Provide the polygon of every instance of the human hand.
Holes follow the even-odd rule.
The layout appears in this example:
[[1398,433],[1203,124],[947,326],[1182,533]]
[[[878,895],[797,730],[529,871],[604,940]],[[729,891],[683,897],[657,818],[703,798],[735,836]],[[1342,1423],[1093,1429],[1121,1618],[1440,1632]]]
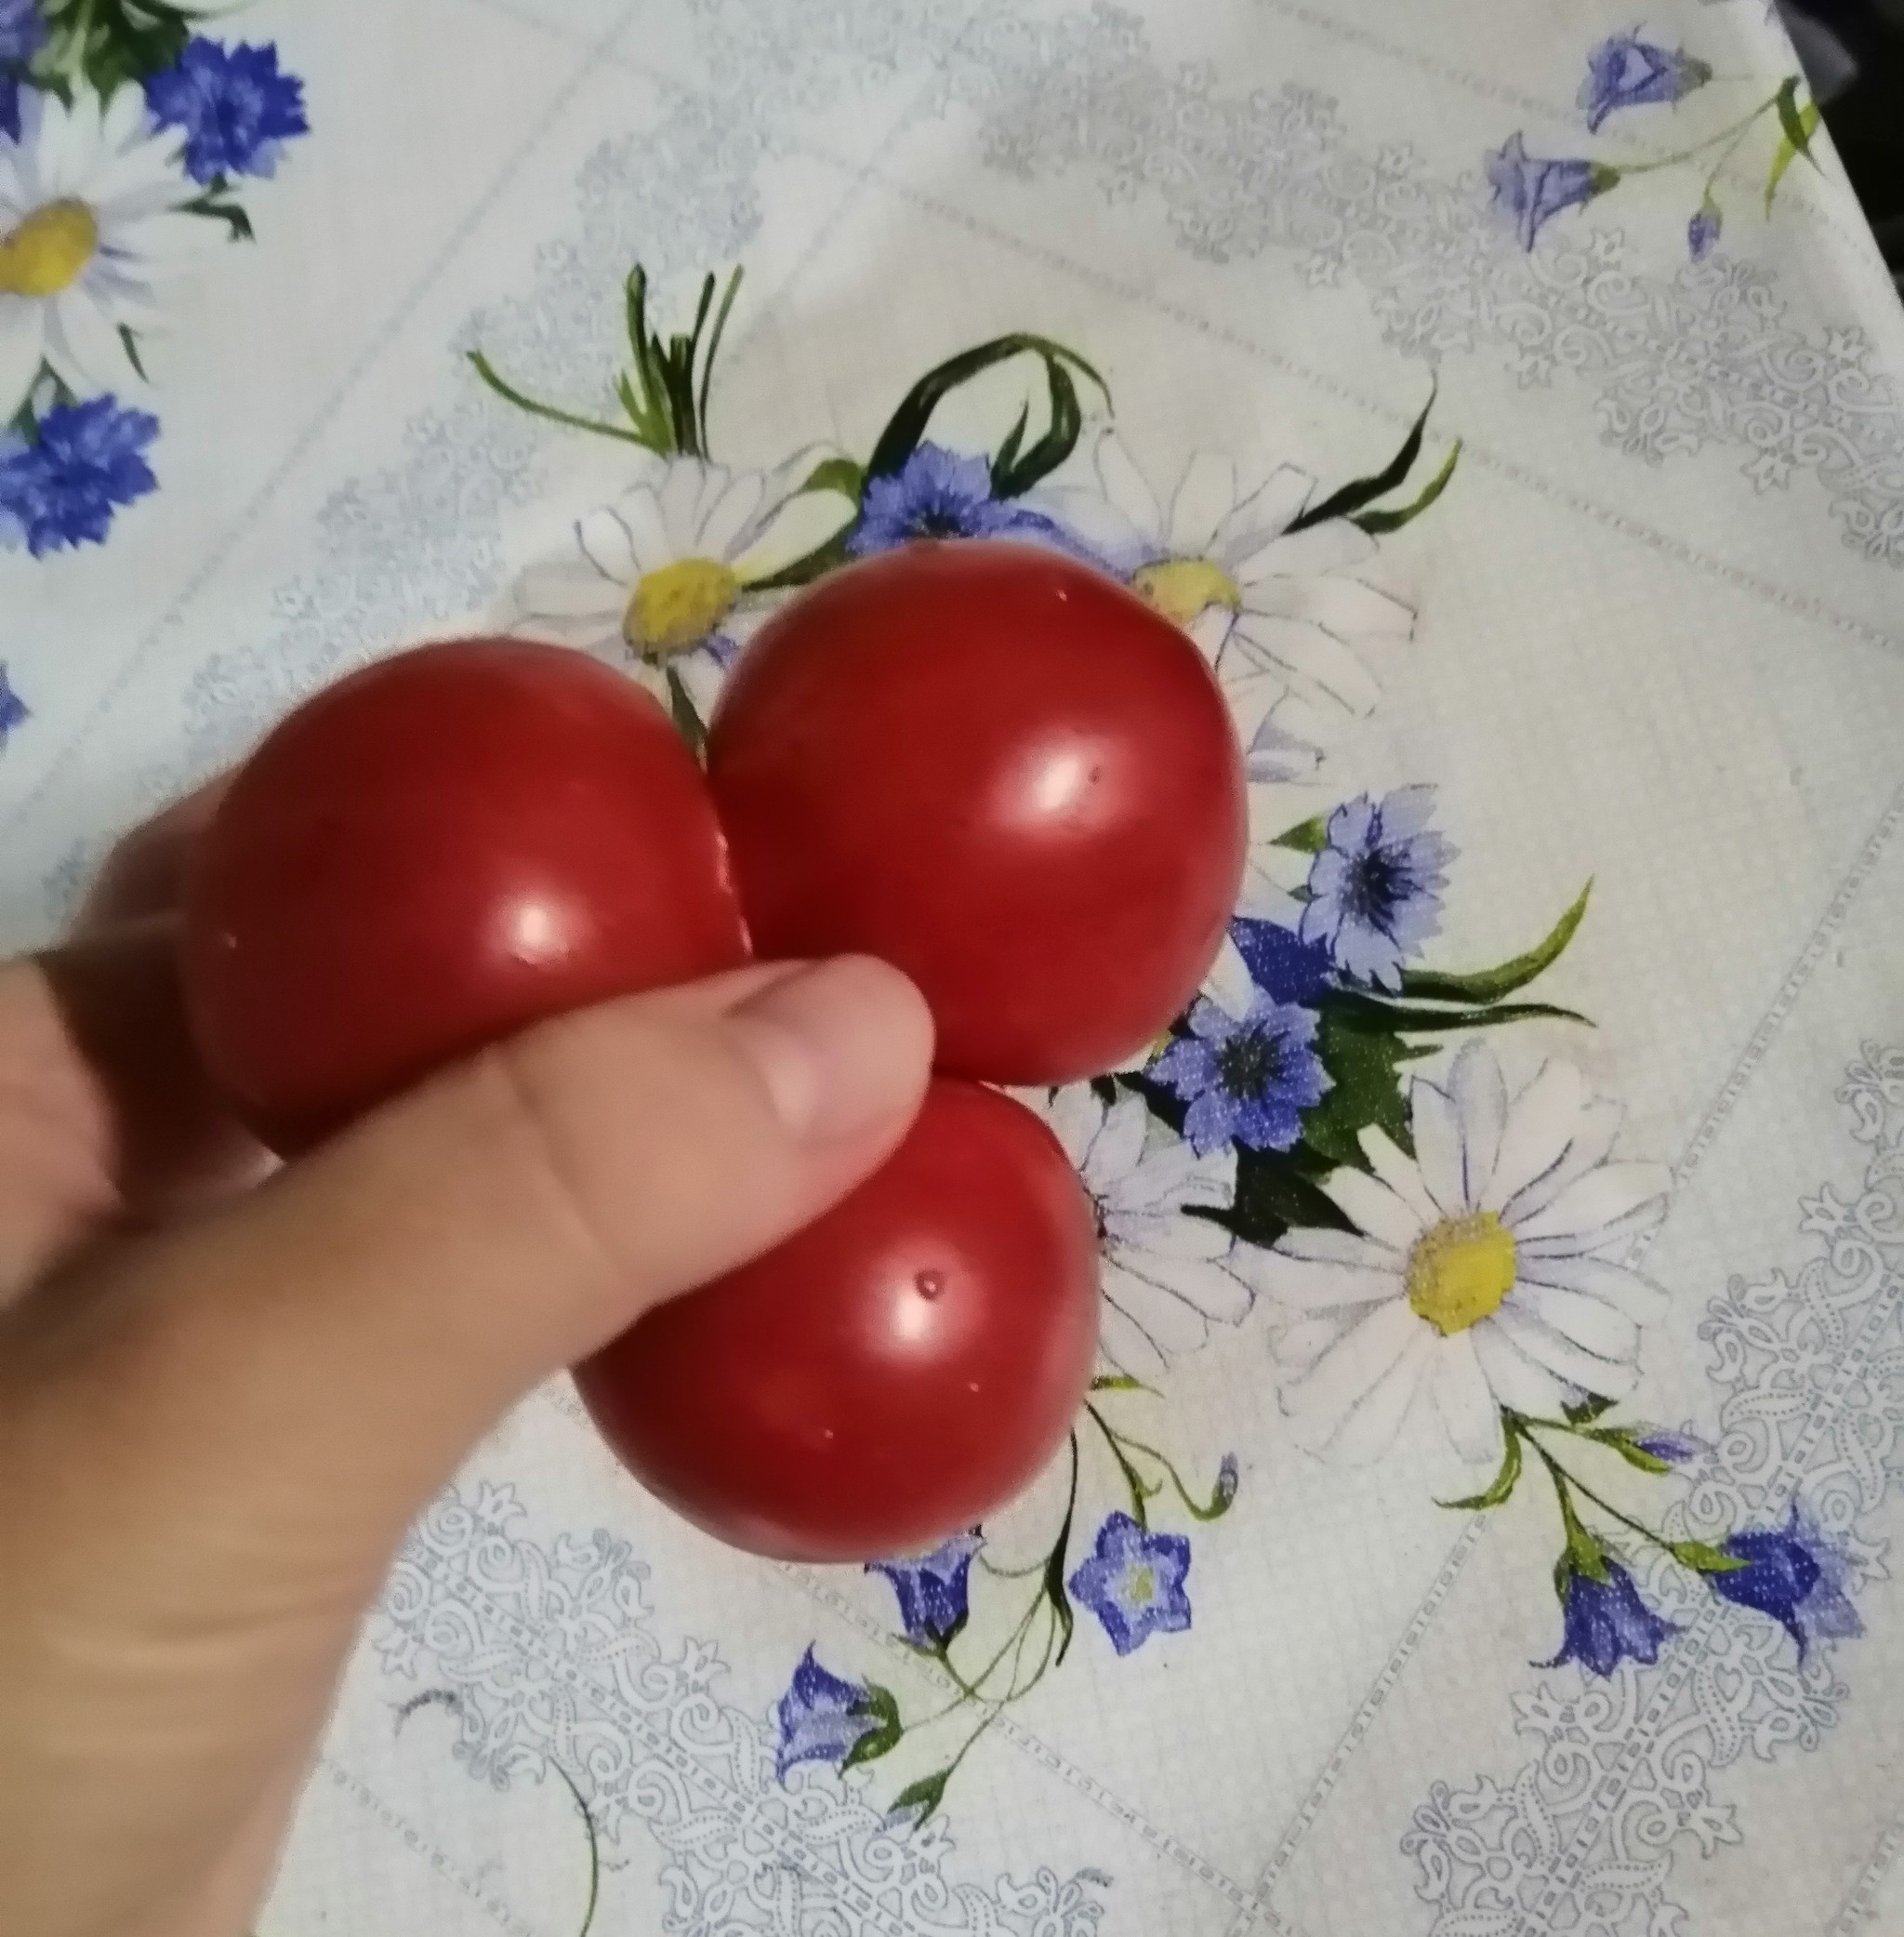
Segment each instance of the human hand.
[[925,1090],[932,1024],[911,985],[876,962],[759,967],[558,1019],[439,1077],[278,1171],[224,1115],[197,1065],[184,1028],[171,946],[181,861],[211,803],[196,796],[122,847],[65,949],[0,967],[0,1931],[7,1937],[242,1937],[260,1899],[357,1625],[408,1522],[509,1404],[669,1297],[771,1246],[852,1187],[901,1137]]

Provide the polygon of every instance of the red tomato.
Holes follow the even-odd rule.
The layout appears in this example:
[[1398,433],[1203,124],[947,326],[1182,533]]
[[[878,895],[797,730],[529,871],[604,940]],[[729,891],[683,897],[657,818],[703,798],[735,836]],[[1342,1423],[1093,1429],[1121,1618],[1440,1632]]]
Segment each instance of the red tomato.
[[975,1523],[1026,1486],[1064,1440],[1089,1384],[1097,1339],[1097,1245],[1093,1209],[1061,1148],[1038,1118],[1007,1096],[968,1083],[936,1080],[912,1131],[885,1166],[827,1214],[768,1254],[701,1291],[659,1307],[575,1373],[579,1389],[602,1433],[635,1475],[665,1502],[721,1539],[773,1557],[813,1561],[861,1561],[920,1549]]
[[551,1013],[732,967],[748,955],[719,825],[695,762],[660,706],[619,673],[575,651],[504,639],[425,646],[363,670],[312,698],[271,732],[231,786],[196,856],[187,895],[183,965],[192,1029],[210,1073],[266,1142],[282,1151],[299,1149],[430,1069]]
[[711,728],[709,775],[756,946],[767,957],[871,952],[904,969],[923,990],[936,1016],[940,1069],[990,1082],[1055,1084],[1110,1069],[1164,1032],[1208,973],[1236,903],[1247,846],[1247,796],[1241,756],[1223,694],[1193,641],[1107,577],[1024,543],[916,543],[840,572],[788,606],[759,632],[730,682]]

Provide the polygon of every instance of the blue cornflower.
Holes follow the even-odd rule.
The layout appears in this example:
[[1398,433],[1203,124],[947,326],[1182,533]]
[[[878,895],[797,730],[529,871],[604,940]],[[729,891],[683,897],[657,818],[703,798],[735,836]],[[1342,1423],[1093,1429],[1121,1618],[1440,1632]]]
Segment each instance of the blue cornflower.
[[1714,245],[1721,232],[1723,219],[1722,213],[1717,205],[1708,199],[1688,221],[1687,239],[1690,257],[1695,261],[1702,259]]
[[10,734],[30,717],[30,710],[12,687],[5,663],[0,661],[0,750],[4,748]]
[[1092,1553],[1074,1571],[1067,1584],[1071,1596],[1096,1614],[1118,1655],[1129,1655],[1153,1634],[1184,1631],[1192,1626],[1192,1612],[1185,1586],[1191,1558],[1190,1541],[1183,1535],[1152,1533],[1127,1513],[1111,1513],[1100,1529]]
[[1770,1616],[1792,1634],[1802,1661],[1815,1638],[1847,1638],[1863,1633],[1862,1624],[1845,1591],[1849,1570],[1848,1556],[1795,1504],[1784,1530],[1750,1530],[1731,1535],[1720,1551],[1747,1564],[1730,1571],[1708,1573],[1705,1580],[1722,1599]]
[[47,29],[35,0],[0,0],[0,66],[25,67],[46,42]]
[[1438,931],[1446,867],[1456,856],[1452,843],[1425,827],[1434,805],[1434,789],[1419,785],[1394,790],[1378,803],[1366,794],[1334,811],[1327,825],[1327,843],[1312,862],[1299,935],[1302,942],[1327,943],[1338,970],[1352,980],[1395,991],[1400,988],[1402,964]]
[[1512,214],[1522,246],[1531,251],[1540,230],[1549,219],[1569,207],[1580,206],[1612,188],[1620,178],[1618,168],[1590,160],[1528,157],[1520,133],[1514,133],[1501,150],[1487,156],[1486,168],[1496,204]]
[[156,122],[185,131],[184,159],[188,173],[200,184],[239,174],[268,177],[273,174],[285,140],[309,131],[301,80],[280,72],[275,44],[226,46],[204,36],[193,36],[174,66],[143,82],[148,106]]
[[1327,943],[1303,941],[1295,932],[1276,922],[1240,916],[1232,922],[1230,935],[1257,988],[1279,1003],[1313,1004],[1329,988],[1332,962]]
[[1208,999],[1199,999],[1189,1015],[1191,1036],[1177,1039],[1151,1068],[1149,1075],[1189,1104],[1183,1129],[1197,1155],[1207,1155],[1235,1141],[1255,1149],[1289,1150],[1300,1137],[1302,1114],[1334,1086],[1314,1049],[1319,1020],[1313,1011],[1259,994],[1245,1015],[1236,1018]]
[[1037,538],[1075,553],[1078,550],[1053,520],[1026,507],[994,497],[990,466],[983,456],[963,456],[928,442],[919,445],[896,474],[871,479],[866,488],[860,518],[846,543],[849,553],[863,556],[897,547],[912,539],[1008,537]]
[[906,1638],[919,1646],[936,1649],[945,1645],[962,1629],[968,1615],[969,1575],[972,1558],[984,1543],[976,1532],[955,1535],[929,1553],[913,1559],[868,1563],[866,1571],[885,1575],[895,1588]]
[[779,1738],[776,1758],[776,1775],[784,1784],[791,1768],[804,1760],[840,1764],[863,1737],[878,1725],[871,1713],[871,1694],[865,1686],[838,1678],[820,1666],[811,1645],[794,1672],[788,1690],[776,1706]]
[[1572,1659],[1598,1676],[1609,1677],[1623,1658],[1649,1665],[1656,1663],[1661,1645],[1679,1629],[1648,1608],[1640,1597],[1630,1573],[1615,1560],[1604,1560],[1607,1578],[1602,1582],[1569,1567],[1563,1586],[1564,1640],[1560,1652],[1550,1661],[1536,1665],[1554,1668]]
[[1588,55],[1588,71],[1577,96],[1577,105],[1586,112],[1588,130],[1596,132],[1607,115],[1620,108],[1676,101],[1712,79],[1712,68],[1701,60],[1643,39],[1634,31],[1613,34]]
[[153,491],[157,483],[144,454],[160,428],[153,416],[122,407],[110,393],[80,404],[57,405],[39,418],[33,441],[13,438],[0,442],[0,541],[23,542],[35,558],[105,538],[115,511]]

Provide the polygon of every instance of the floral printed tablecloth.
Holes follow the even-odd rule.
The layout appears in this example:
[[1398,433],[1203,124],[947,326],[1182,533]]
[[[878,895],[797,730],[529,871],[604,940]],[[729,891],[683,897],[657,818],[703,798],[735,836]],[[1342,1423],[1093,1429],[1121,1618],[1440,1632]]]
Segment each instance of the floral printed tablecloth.
[[1101,1207],[1104,1360],[1072,1443],[1026,1500],[970,1536],[861,1572],[771,1566],[713,1546],[625,1481],[558,1386],[522,1408],[414,1531],[354,1664],[261,1937],[665,1932],[787,1937],[1769,1937],[1904,1930],[1904,1600],[1889,1569],[1904,1386],[1904,320],[1780,29],[1756,0],[1673,0],[1640,24],[1600,0],[1404,8],[1361,0],[279,0],[213,15],[162,0],[0,0],[0,909],[16,946],[54,932],[115,831],[235,754],[304,691],[396,644],[481,623],[566,641],[647,681],[694,736],[753,626],[796,586],[911,536],[999,533],[1091,557],[1189,630],[1218,670],[1249,750],[1257,846],[1225,955],[1167,1046],[1101,1082],[1038,1097]]

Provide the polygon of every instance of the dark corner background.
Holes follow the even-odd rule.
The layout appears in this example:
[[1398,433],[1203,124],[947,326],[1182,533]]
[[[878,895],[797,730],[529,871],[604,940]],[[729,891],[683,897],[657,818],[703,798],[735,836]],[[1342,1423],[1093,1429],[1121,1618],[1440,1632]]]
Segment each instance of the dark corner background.
[[1832,139],[1845,165],[1900,293],[1904,295],[1904,0],[1778,0],[1778,6]]

